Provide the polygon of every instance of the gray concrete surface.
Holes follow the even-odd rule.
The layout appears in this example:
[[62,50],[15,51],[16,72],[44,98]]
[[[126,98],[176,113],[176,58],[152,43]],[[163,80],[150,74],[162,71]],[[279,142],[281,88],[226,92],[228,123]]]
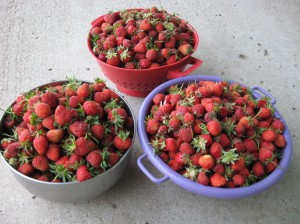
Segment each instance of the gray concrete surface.
[[[67,0],[41,1],[1,0],[0,5],[1,30],[0,35],[0,107],[5,108],[22,92],[49,81],[63,79],[67,76],[75,76],[79,79],[92,80],[97,77],[105,78],[87,49],[86,40],[91,21],[110,10],[154,6],[163,7],[169,11],[177,13],[192,24],[201,37],[200,45],[193,56],[203,59],[204,63],[195,73],[219,75],[227,79],[234,79],[250,86],[258,85],[269,91],[277,100],[277,107],[287,121],[293,140],[293,158],[290,168],[282,180],[270,189],[253,197],[236,200],[219,200],[191,194],[168,181],[160,185],[154,184],[143,175],[136,165],[136,159],[142,152],[137,138],[136,139],[131,163],[126,174],[111,190],[99,198],[89,202],[69,204],[49,202],[36,197],[19,185],[1,160],[0,165],[0,223],[142,223],[300,223],[300,176],[299,153],[300,87],[300,0],[230,1],[221,0],[209,1],[176,0],[162,1],[147,0],[131,1],[126,0],[112,1],[87,0],[83,1]],[[143,99],[125,96],[137,115]],[[114,84],[108,81],[108,86],[115,88]],[[155,168],[149,168],[154,172]]]

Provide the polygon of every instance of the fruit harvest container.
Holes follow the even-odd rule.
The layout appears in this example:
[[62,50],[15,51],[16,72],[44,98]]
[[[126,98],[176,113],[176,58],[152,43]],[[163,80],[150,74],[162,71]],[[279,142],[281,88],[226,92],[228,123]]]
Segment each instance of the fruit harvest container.
[[[169,179],[173,182],[186,190],[196,194],[202,195],[215,198],[233,199],[246,197],[263,191],[269,188],[281,179],[281,178],[287,170],[291,160],[292,154],[292,142],[290,133],[286,123],[278,110],[274,107],[275,112],[275,117],[280,119],[285,124],[285,129],[283,134],[287,143],[286,147],[282,151],[282,157],[276,169],[265,178],[249,186],[234,188],[218,188],[210,186],[205,186],[191,180],[172,170],[159,156],[154,154],[153,149],[149,141],[144,122],[146,116],[147,116],[151,106],[153,97],[158,93],[166,91],[170,86],[178,84],[186,84],[196,82],[203,80],[216,81],[222,81],[222,78],[216,76],[198,75],[193,75],[168,81],[154,89],[145,99],[142,105],[141,105],[138,117],[138,134],[142,148],[144,153],[138,157],[137,163],[142,172],[153,182],[157,184],[161,184]],[[259,99],[265,96],[270,97],[270,102],[273,106],[277,101],[266,91],[260,87],[252,87],[252,93],[255,99]],[[163,176],[162,178],[156,178],[144,165],[142,161],[148,159],[156,169],[160,171]]]
[[[38,197],[51,201],[60,202],[77,202],[84,201],[96,198],[109,189],[121,178],[127,167],[129,163],[131,157],[132,151],[132,145],[125,153],[119,161],[114,166],[102,173],[97,175],[91,179],[81,182],[63,182],[59,183],[51,182],[40,181],[24,175],[15,169],[7,162],[1,152],[0,156],[3,162],[11,171],[18,182],[30,192]],[[42,89],[53,86],[60,85],[67,81],[56,81],[49,83],[34,88],[35,89]],[[125,103],[124,108],[128,114],[130,116],[134,119],[134,115],[129,105],[124,98],[119,95],[124,103]],[[0,135],[2,140],[2,135],[5,131],[4,123],[5,113],[1,115],[0,126]],[[135,135],[135,123],[134,128],[132,140],[134,141]],[[82,82],[85,83],[90,83],[88,82]],[[10,105],[12,106],[15,102]]]
[[[198,68],[202,63],[202,61],[190,55],[186,56],[179,61],[169,65],[165,65],[157,68],[145,69],[127,69],[119,67],[112,66],[100,60],[94,53],[92,47],[90,33],[87,40],[89,50],[97,62],[104,74],[109,79],[113,82],[120,91],[128,95],[132,96],[141,97],[145,97],[152,90],[159,85],[163,83],[167,80],[185,76],[189,74]],[[188,27],[193,30],[194,50],[195,52],[199,44],[199,37],[197,33],[193,27],[188,24]],[[91,22],[92,28],[99,26],[104,22],[104,15]],[[192,65],[189,68],[185,69],[185,65]],[[143,10],[141,9],[127,9],[130,10]]]

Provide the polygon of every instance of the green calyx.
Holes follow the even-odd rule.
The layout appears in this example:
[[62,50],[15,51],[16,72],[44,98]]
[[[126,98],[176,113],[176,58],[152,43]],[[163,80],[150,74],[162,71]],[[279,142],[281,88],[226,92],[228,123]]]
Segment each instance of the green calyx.
[[238,160],[239,156],[236,152],[236,148],[234,148],[227,151],[222,150],[224,151],[222,151],[221,162],[225,164],[234,164],[235,161]]

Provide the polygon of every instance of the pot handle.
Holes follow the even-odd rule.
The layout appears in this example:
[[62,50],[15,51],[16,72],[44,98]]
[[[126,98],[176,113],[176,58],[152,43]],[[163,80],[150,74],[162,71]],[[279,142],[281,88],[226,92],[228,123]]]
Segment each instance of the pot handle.
[[273,105],[275,105],[276,101],[276,99],[268,92],[264,89],[258,86],[254,86],[252,89],[252,91],[257,91],[265,95],[269,98],[270,98],[271,102],[269,102]]
[[203,62],[202,60],[195,58],[191,56],[187,64],[192,64],[193,66],[184,71],[172,70],[174,71],[168,71],[167,76],[167,80],[181,77],[185,76],[197,69]]
[[97,23],[103,19],[103,16],[100,17],[96,19],[91,22],[92,27],[94,27]]
[[164,182],[170,178],[167,176],[165,176],[161,178],[157,178],[152,175],[147,168],[143,165],[142,160],[147,157],[147,154],[145,153],[140,156],[139,157],[137,161],[137,163],[142,172],[153,182],[157,184],[163,183]]

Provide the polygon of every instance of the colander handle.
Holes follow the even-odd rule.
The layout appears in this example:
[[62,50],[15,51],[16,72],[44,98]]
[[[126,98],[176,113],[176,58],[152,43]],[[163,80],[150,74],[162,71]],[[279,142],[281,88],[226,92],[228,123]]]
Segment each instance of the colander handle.
[[252,89],[252,91],[256,91],[261,93],[265,95],[269,98],[270,98],[271,101],[269,102],[273,105],[275,105],[276,101],[276,99],[268,92],[264,89],[258,86],[254,86]]
[[142,172],[153,182],[157,184],[163,183],[164,182],[170,178],[167,176],[162,177],[164,178],[157,178],[152,175],[147,168],[143,165],[142,160],[147,157],[147,154],[145,153],[140,156],[139,157],[137,161],[137,163]]
[[172,79],[182,77],[187,75],[197,69],[203,62],[202,60],[192,57],[190,57],[188,64],[192,64],[194,66],[192,66],[186,70],[184,71],[172,70],[174,71],[168,71],[167,76],[168,81],[170,79]]

